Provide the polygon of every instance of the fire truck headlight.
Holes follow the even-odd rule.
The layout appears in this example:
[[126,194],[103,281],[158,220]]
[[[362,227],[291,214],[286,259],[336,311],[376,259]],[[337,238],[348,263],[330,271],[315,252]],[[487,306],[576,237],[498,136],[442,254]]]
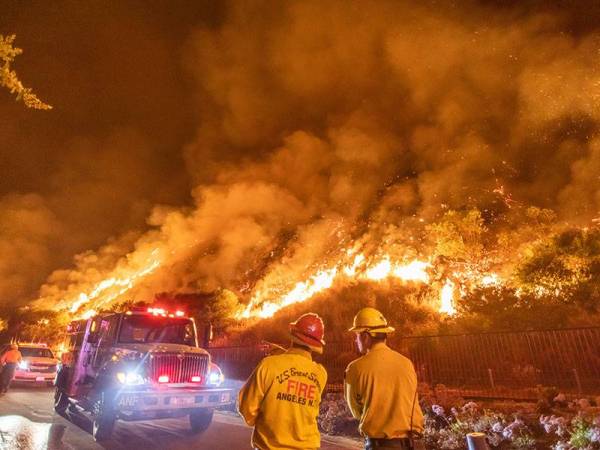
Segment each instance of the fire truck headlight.
[[139,373],[131,371],[133,372],[117,372],[116,376],[118,380],[121,384],[130,385],[140,385],[145,383],[144,379]]
[[216,364],[212,363],[211,362],[210,369],[210,370],[208,378],[208,384],[214,386],[219,387],[224,381],[224,376],[220,368]]
[[22,361],[18,363],[18,367],[23,370],[27,370],[28,369],[28,365],[27,361]]

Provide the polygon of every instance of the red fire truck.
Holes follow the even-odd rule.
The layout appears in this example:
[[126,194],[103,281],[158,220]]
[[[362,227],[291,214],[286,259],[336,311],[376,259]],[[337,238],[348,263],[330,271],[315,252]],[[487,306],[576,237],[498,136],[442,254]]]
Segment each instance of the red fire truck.
[[202,432],[211,424],[214,408],[229,405],[234,402],[231,390],[221,387],[224,377],[219,367],[211,361],[209,353],[199,346],[195,322],[180,312],[170,313],[158,307],[120,313],[100,314],[88,319],[71,322],[67,331],[66,351],[62,356],[62,362],[56,377],[55,410],[62,415],[69,407],[89,412],[93,422],[93,437],[99,441],[109,438],[116,420],[133,421],[177,417],[188,415],[193,432]]

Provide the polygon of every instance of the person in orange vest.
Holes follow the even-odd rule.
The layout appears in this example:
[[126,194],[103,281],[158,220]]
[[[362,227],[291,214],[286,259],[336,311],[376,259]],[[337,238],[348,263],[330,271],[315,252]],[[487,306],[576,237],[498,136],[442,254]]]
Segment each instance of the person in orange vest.
[[14,377],[17,366],[22,360],[22,356],[18,349],[18,344],[11,344],[10,349],[3,354],[0,358],[0,365],[2,366],[2,370],[0,374],[0,393],[6,393]]
[[388,449],[420,450],[425,448],[423,441],[420,437],[423,431],[423,415],[417,398],[417,378],[412,361],[387,346],[387,336],[395,330],[389,326],[384,316],[376,309],[368,307],[360,310],[355,317],[353,325],[349,330],[356,333],[356,342],[359,352],[363,355],[349,364],[345,372],[344,391],[346,400],[353,416],[359,420],[359,430],[365,438],[365,450]]
[[239,411],[248,425],[253,426],[252,447],[261,450],[310,450],[320,448],[320,435],[317,424],[317,418],[323,390],[327,380],[327,373],[324,367],[312,360],[312,353],[322,353],[324,344],[324,325],[322,320],[317,314],[309,313],[303,315],[290,325],[291,345],[284,353],[266,357],[260,362],[239,393]]

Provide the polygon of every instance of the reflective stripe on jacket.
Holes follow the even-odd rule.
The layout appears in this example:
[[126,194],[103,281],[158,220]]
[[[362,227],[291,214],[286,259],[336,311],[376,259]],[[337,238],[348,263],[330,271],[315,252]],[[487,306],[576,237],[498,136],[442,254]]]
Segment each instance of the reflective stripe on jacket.
[[410,428],[411,414],[414,399],[414,411],[412,419],[412,430],[419,432],[423,432],[423,415],[415,394],[417,386],[417,379],[413,364],[410,360],[388,347],[385,343],[379,342],[374,345],[367,354],[350,363],[346,370],[344,392],[346,400],[354,417],[360,421],[359,430],[363,435],[373,438],[398,438],[407,437]]
[[317,425],[321,396],[327,380],[326,368],[312,360],[311,353],[300,348],[292,347],[282,354],[264,358],[256,368],[239,393],[239,410],[248,425],[253,426],[252,446],[262,450],[299,449],[306,450],[320,448],[320,435]]

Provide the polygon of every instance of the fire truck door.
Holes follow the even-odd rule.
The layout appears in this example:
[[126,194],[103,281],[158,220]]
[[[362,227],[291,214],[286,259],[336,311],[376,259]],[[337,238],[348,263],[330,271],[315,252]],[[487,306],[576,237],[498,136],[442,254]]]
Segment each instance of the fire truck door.
[[85,376],[86,361],[88,357],[87,347],[89,347],[88,340],[91,330],[92,320],[90,319],[78,330],[74,349],[73,350],[73,361],[72,370],[70,374],[69,387],[69,395],[74,396],[79,394],[80,387],[83,383]]
[[116,334],[116,330],[118,323],[118,316],[109,316],[101,321],[98,338],[92,362],[92,368],[97,371],[109,355]]

